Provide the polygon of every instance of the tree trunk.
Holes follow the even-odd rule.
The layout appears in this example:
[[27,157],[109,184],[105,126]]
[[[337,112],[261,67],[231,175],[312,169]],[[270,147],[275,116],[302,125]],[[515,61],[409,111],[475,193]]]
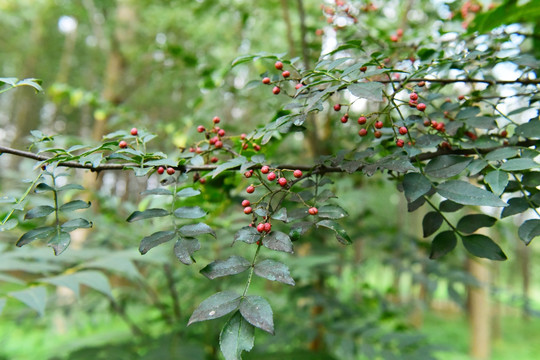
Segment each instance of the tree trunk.
[[470,274],[476,278],[479,283],[479,286],[469,286],[468,291],[468,296],[470,336],[470,354],[473,359],[482,360],[489,359],[491,347],[490,330],[490,312],[489,289],[490,273],[488,265],[485,260],[476,258],[472,259],[468,259],[468,269]]

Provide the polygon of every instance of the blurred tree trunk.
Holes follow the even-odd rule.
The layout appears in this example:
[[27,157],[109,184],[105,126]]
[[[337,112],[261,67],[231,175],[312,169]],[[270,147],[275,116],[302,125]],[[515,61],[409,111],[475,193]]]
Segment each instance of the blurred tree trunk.
[[517,258],[520,265],[522,281],[522,293],[523,303],[522,312],[522,316],[524,320],[530,320],[530,303],[529,299],[530,295],[530,282],[531,278],[530,261],[530,248],[526,246],[518,246],[517,254]]
[[489,359],[491,350],[490,333],[490,309],[489,292],[490,272],[487,262],[482,259],[474,258],[467,259],[467,267],[470,274],[475,277],[479,284],[478,286],[468,286],[468,312],[470,331],[470,354],[472,358],[480,360]]

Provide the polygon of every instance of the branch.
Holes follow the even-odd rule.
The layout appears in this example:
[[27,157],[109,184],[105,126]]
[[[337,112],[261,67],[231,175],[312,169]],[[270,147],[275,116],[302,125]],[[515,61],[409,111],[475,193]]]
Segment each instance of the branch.
[[[449,149],[439,148],[436,152],[422,153],[410,158],[409,161],[422,161],[429,160],[442,155],[466,155],[485,154],[505,146],[482,149]],[[129,167],[140,167],[140,164],[135,163],[115,164],[105,164],[94,167],[90,164],[83,164],[71,161],[64,162],[60,161],[56,165],[62,167],[86,169],[97,172],[101,171],[118,170],[125,170]],[[304,171],[312,171],[313,174],[336,173],[346,172],[346,170],[338,166],[328,166],[320,164],[310,165],[284,164],[275,166],[275,168],[285,170],[293,170],[298,169]],[[6,147],[0,145],[0,155],[6,153],[22,157],[40,161],[48,161],[54,158]],[[201,166],[181,165],[172,168],[181,172],[214,171],[219,165],[213,165],[199,165]],[[521,147],[540,146],[540,141],[528,139],[512,145]],[[238,170],[240,166],[225,170],[232,171]],[[359,172],[364,166],[360,166],[355,172]],[[251,168],[258,169],[261,165],[256,165]]]
[[417,82],[427,82],[447,84],[463,82],[464,83],[485,83],[491,85],[518,84],[529,85],[536,85],[540,84],[540,79],[527,79],[505,80],[496,80],[474,79],[469,78],[457,79],[443,79],[421,78],[410,78],[412,79],[390,80],[377,80],[377,82],[384,83],[388,83]]

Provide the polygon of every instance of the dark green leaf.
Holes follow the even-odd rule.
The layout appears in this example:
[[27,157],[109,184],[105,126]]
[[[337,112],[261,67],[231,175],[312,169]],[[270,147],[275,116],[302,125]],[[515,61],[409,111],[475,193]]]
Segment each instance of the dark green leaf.
[[20,237],[16,244],[16,246],[20,247],[29,243],[37,239],[43,239],[48,237],[52,235],[56,230],[56,228],[51,226],[47,226],[45,227],[41,227],[31,230],[24,234]]
[[54,234],[56,235],[48,242],[48,246],[52,247],[55,255],[59,255],[69,246],[71,239],[69,233],[63,232],[59,232],[58,234]]
[[61,226],[62,231],[69,232],[81,228],[91,228],[93,224],[85,219],[81,218],[76,218],[78,219],[74,219],[67,221],[63,224]]
[[254,273],[259,276],[267,279],[272,281],[276,281],[281,282],[293,286],[295,285],[294,279],[290,275],[289,268],[284,264],[273,260],[267,259],[255,264],[254,269]]
[[136,211],[131,214],[127,219],[126,221],[131,222],[146,219],[158,217],[162,217],[170,215],[170,212],[164,209],[158,208],[152,208],[142,211]]
[[515,130],[515,134],[521,136],[525,138],[540,138],[540,121],[538,120],[531,119],[529,122],[518,126]]
[[508,259],[501,248],[492,240],[488,237],[484,235],[476,234],[471,235],[462,237],[463,244],[468,252],[475,256],[492,260],[498,260],[500,261]]
[[470,177],[471,176],[473,176],[477,174],[481,171],[488,166],[488,162],[482,159],[476,159],[472,161],[468,167]]
[[492,171],[487,174],[484,179],[491,189],[494,194],[500,196],[508,184],[509,179],[508,178],[508,174],[502,171],[496,170],[497,171]]
[[173,231],[158,231],[148,236],[144,237],[141,241],[139,248],[139,252],[144,255],[151,249],[163,243],[167,242],[171,240],[175,237],[176,233]]
[[502,210],[501,217],[502,218],[515,215],[521,213],[525,211],[529,208],[529,205],[526,199],[522,197],[516,197],[508,200],[508,204],[510,205],[506,207]]
[[343,227],[334,221],[332,220],[322,220],[316,224],[317,227],[321,227],[320,226],[328,228],[332,230],[336,233],[336,239],[341,243],[345,245],[350,245],[352,242],[350,238]]
[[412,212],[416,210],[426,203],[424,202],[426,202],[424,197],[419,197],[418,199],[412,202],[408,203],[407,204],[407,208],[408,212]]
[[521,181],[522,181],[523,186],[528,187],[536,188],[540,182],[540,172],[529,172],[524,174]]
[[200,191],[192,188],[185,188],[177,192],[176,196],[179,197],[191,197],[196,196],[200,194]]
[[403,187],[405,196],[408,202],[411,203],[418,199],[430,191],[432,186],[430,181],[426,177],[421,174],[417,173],[409,173],[404,175],[403,182]]
[[491,227],[496,223],[497,219],[493,217],[483,214],[474,214],[470,215],[466,215],[460,219],[457,225],[457,229],[462,232],[467,233],[474,233],[477,229],[485,227]]
[[314,224],[310,222],[299,222],[292,225],[290,231],[289,230],[289,235],[293,242],[297,240],[312,227],[314,226]]
[[231,291],[224,291],[215,294],[204,300],[192,314],[188,322],[188,326],[193,323],[196,322],[204,321],[218,318],[227,314],[237,309],[241,300],[241,296]]
[[84,187],[80,185],[76,184],[67,184],[63,186],[62,186],[57,190],[58,192],[70,190],[84,190]]
[[237,256],[232,256],[225,260],[216,260],[209,264],[200,271],[203,275],[210,279],[215,279],[215,278],[238,274],[246,270],[251,267],[251,263],[243,257]]
[[252,296],[247,296],[241,301],[239,310],[244,319],[254,326],[274,335],[273,313],[271,308],[268,302],[263,298],[259,296],[251,295]]
[[379,102],[383,101],[383,92],[384,86],[382,83],[374,82],[363,82],[361,83],[354,83],[349,85],[348,89],[351,93],[353,95],[357,97]]
[[318,210],[318,215],[323,218],[336,219],[340,219],[345,217],[349,215],[348,214],[344,209],[337,205],[327,205],[320,207]]
[[533,238],[540,235],[540,220],[536,219],[531,219],[526,221],[520,226],[518,230],[518,234],[521,240],[527,245],[531,242]]
[[497,161],[509,159],[518,155],[519,153],[519,149],[514,147],[503,147],[490,152],[490,153],[486,154],[485,159],[485,160],[490,161]]
[[503,163],[500,167],[501,170],[508,171],[518,171],[532,169],[538,169],[540,166],[540,164],[536,163],[533,159],[527,158],[518,158],[514,159],[511,159]]
[[55,209],[55,208],[50,206],[44,205],[43,206],[39,206],[35,207],[27,212],[24,218],[25,220],[43,217],[47,216],[56,210]]
[[197,223],[195,224],[185,225],[179,229],[179,233],[183,236],[188,237],[193,237],[204,234],[210,234],[214,237],[216,237],[215,231],[211,229],[211,227],[204,223]]
[[286,252],[293,253],[293,246],[290,238],[287,234],[277,231],[273,231],[269,234],[263,238],[263,245],[268,248],[273,250]]
[[253,227],[247,226],[245,226],[236,232],[234,236],[234,241],[241,241],[245,242],[249,244],[252,244],[256,242],[260,239],[262,235]]
[[61,211],[67,212],[76,210],[89,208],[91,205],[91,203],[80,200],[74,200],[72,201],[64,204],[58,209]]
[[437,186],[436,190],[441,196],[458,203],[465,205],[474,205],[485,206],[500,207],[507,206],[507,204],[494,194],[463,181],[455,180],[451,180]]
[[203,217],[207,214],[204,210],[197,206],[193,206],[195,207],[182,207],[178,208],[174,211],[174,215],[179,218],[192,219]]
[[476,107],[465,107],[460,110],[456,116],[456,119],[461,120],[470,118],[475,116],[480,113],[480,108]]
[[183,264],[188,265],[195,263],[193,256],[194,253],[200,249],[200,244],[198,240],[193,238],[179,238],[175,244],[174,249],[175,255]]
[[440,211],[445,212],[454,212],[463,208],[463,205],[461,204],[456,203],[450,200],[443,200],[439,205],[439,207]]
[[38,286],[32,287],[21,291],[12,292],[8,294],[18,300],[22,302],[39,313],[40,316],[43,316],[45,311],[47,293],[45,286]]
[[424,217],[422,222],[423,232],[423,236],[426,237],[430,236],[438,230],[442,224],[443,220],[444,220],[442,216],[438,212],[432,211],[433,212],[428,212]]
[[430,176],[438,178],[446,178],[454,176],[459,174],[471,163],[472,159],[463,156],[455,155],[443,155],[433,159],[426,165],[425,169],[425,173]]
[[282,221],[286,223],[288,222],[287,213],[287,209],[284,207],[282,207],[271,216],[272,219]]
[[41,183],[37,185],[35,189],[35,192],[38,193],[49,191],[54,191],[55,189],[47,184],[45,183]]
[[226,360],[241,360],[241,355],[243,351],[249,351],[253,348],[254,342],[254,327],[245,320],[237,310],[224,326],[220,334],[220,349]]
[[445,231],[441,232],[435,236],[432,242],[431,248],[430,259],[437,259],[443,256],[454,249],[457,243],[457,238],[453,231]]

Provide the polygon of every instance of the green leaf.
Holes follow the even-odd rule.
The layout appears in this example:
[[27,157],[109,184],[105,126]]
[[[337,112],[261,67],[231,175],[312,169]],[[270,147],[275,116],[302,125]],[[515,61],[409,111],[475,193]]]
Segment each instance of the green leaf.
[[481,171],[486,167],[488,166],[488,162],[482,159],[476,159],[472,161],[468,167],[470,177],[471,176],[473,176],[477,174]]
[[237,167],[239,167],[248,160],[243,156],[238,156],[224,163],[219,165],[217,168],[212,171],[212,178],[214,178],[222,172],[229,169]]
[[540,220],[536,219],[531,219],[526,221],[520,226],[518,230],[518,234],[521,240],[527,245],[529,245],[533,238],[540,235]]
[[437,212],[433,211],[432,212],[428,212],[424,217],[422,222],[423,232],[423,237],[427,237],[431,235],[437,231],[440,227],[442,224],[444,219],[443,219],[442,215]]
[[474,117],[478,114],[480,113],[480,108],[475,106],[473,107],[466,107],[461,109],[456,116],[457,121],[458,120],[462,120]]
[[40,281],[52,284],[58,286],[65,286],[72,290],[77,298],[79,298],[80,290],[80,283],[102,293],[110,298],[113,297],[108,279],[103,273],[93,270],[83,270],[72,274],[56,276],[55,277],[39,279]]
[[540,121],[531,119],[529,122],[518,126],[515,130],[515,134],[521,136],[525,138],[540,138]]
[[36,186],[34,191],[37,193],[39,193],[49,191],[53,191],[56,189],[52,187],[45,183],[41,183]]
[[485,177],[484,180],[489,186],[494,194],[500,196],[504,191],[504,190],[508,184],[509,179],[508,174],[502,171],[497,170],[489,172]]
[[20,291],[13,292],[9,293],[10,296],[17,299],[36,311],[41,316],[43,316],[45,311],[47,293],[45,286],[36,286]]
[[196,262],[192,256],[195,252],[199,250],[201,246],[198,240],[194,238],[179,238],[174,246],[174,252],[179,261],[186,265],[190,265]]
[[327,205],[320,207],[318,210],[318,215],[323,218],[336,219],[340,219],[345,217],[349,215],[348,214],[344,209],[337,205]]
[[442,155],[438,157],[431,160],[425,167],[425,173],[430,176],[437,178],[447,178],[452,177],[459,174],[471,163],[472,159],[463,156],[455,155]]
[[7,231],[11,230],[12,229],[18,225],[18,220],[14,219],[9,219],[3,224],[0,223],[0,232]]
[[29,79],[24,79],[17,82],[16,86],[25,86],[23,85],[29,86],[35,89],[36,93],[44,91],[40,85],[42,82],[42,80],[33,78],[27,78]]
[[471,235],[462,237],[463,244],[468,252],[475,256],[492,260],[496,260],[500,261],[508,259],[501,248],[492,240],[488,237],[484,235],[476,234]]
[[236,232],[234,236],[234,241],[241,241],[250,244],[256,243],[260,239],[262,235],[253,227],[245,226]]
[[176,196],[179,197],[191,197],[196,196],[200,194],[200,191],[192,188],[185,188],[177,192]]
[[84,187],[78,184],[67,184],[57,189],[58,192],[70,190],[84,190]]
[[536,188],[540,182],[540,172],[529,172],[524,174],[521,181],[523,185],[523,186],[528,187]]
[[49,241],[47,245],[53,248],[54,252],[56,256],[60,255],[69,246],[71,239],[69,233],[67,233],[62,231],[57,234]]
[[170,212],[164,209],[158,208],[153,208],[142,211],[135,211],[128,217],[126,221],[131,222],[146,219],[158,217],[162,217],[170,215]]
[[314,224],[310,222],[299,222],[292,225],[290,231],[289,230],[289,235],[292,241],[296,241],[312,227],[314,226]]
[[163,243],[167,242],[171,240],[175,237],[176,233],[173,231],[158,231],[148,236],[144,237],[141,241],[139,248],[139,252],[143,255],[147,253],[151,249]]
[[439,205],[439,210],[443,212],[454,212],[459,210],[464,207],[462,206],[464,205],[456,203],[450,200],[443,200]]
[[518,171],[532,169],[538,169],[540,166],[540,164],[536,163],[533,159],[527,158],[519,158],[515,159],[511,159],[503,163],[500,167],[501,170],[508,171]]
[[352,242],[350,238],[343,227],[334,221],[332,220],[323,220],[316,223],[316,227],[321,227],[320,226],[328,228],[334,231],[336,235],[336,239],[341,243],[345,245],[350,245]]
[[244,319],[254,326],[263,330],[271,334],[274,334],[273,314],[271,307],[267,301],[263,298],[259,296],[252,295],[244,297],[240,304],[240,312]]
[[141,195],[160,195],[171,196],[173,195],[171,191],[167,189],[163,188],[155,188],[153,189],[149,189],[142,192],[141,191]]
[[509,159],[518,155],[519,153],[519,148],[513,147],[503,147],[490,152],[490,153],[486,154],[484,158],[488,161],[497,161]]
[[286,252],[289,253],[293,253],[293,246],[290,238],[287,234],[277,231],[273,231],[269,234],[263,238],[263,245],[268,248],[273,250]]
[[354,83],[349,85],[348,89],[351,93],[353,95],[360,98],[364,98],[372,101],[381,102],[383,101],[383,94],[384,84],[377,82],[364,82],[360,83]]
[[505,207],[502,211],[501,216],[501,218],[503,218],[521,213],[525,211],[529,208],[529,205],[526,199],[522,197],[515,197],[508,200],[508,202],[509,206]]
[[406,198],[409,203],[413,202],[430,191],[432,186],[430,181],[426,177],[421,174],[417,173],[409,173],[404,175],[403,181],[402,186],[403,184],[404,193]]
[[43,239],[48,237],[52,235],[56,230],[56,228],[52,226],[48,226],[44,227],[41,227],[31,230],[24,234],[20,237],[16,244],[16,246],[20,247],[29,243],[37,239]]
[[245,320],[241,315],[239,311],[236,311],[232,317],[227,322],[224,326],[220,334],[220,349],[226,360],[241,360],[241,353],[244,351],[250,351],[254,345],[254,327]]
[[457,243],[457,238],[453,231],[445,231],[441,232],[435,236],[432,242],[430,255],[430,259],[437,259],[445,255],[454,249]]
[[284,264],[273,260],[267,259],[255,264],[254,269],[254,273],[258,276],[265,278],[272,281],[276,281],[281,282],[293,286],[295,285],[294,279],[290,275],[289,268]]
[[50,206],[44,205],[43,206],[39,206],[35,207],[27,212],[24,218],[25,220],[43,217],[47,216],[56,210],[55,209],[55,208]]
[[251,267],[251,263],[243,257],[237,256],[232,256],[225,260],[216,260],[209,264],[200,271],[203,275],[210,279],[214,279],[220,277],[239,274]]
[[73,219],[66,222],[61,225],[61,227],[62,231],[69,232],[81,228],[90,228],[94,225],[93,224],[85,219],[81,218],[76,218],[78,219]]
[[196,224],[186,225],[182,227],[179,229],[179,233],[183,236],[188,237],[194,237],[203,234],[211,234],[215,239],[216,235],[215,232],[211,228],[211,227],[204,223],[198,223]]
[[76,210],[89,208],[91,206],[91,202],[87,202],[80,200],[74,200],[69,202],[62,205],[59,209],[61,211],[67,212]]
[[288,221],[287,215],[287,211],[286,207],[282,207],[271,216],[272,219],[285,222],[286,224]]
[[207,214],[204,210],[197,206],[192,206],[194,207],[183,207],[177,208],[174,212],[174,216],[178,217],[179,218],[190,219],[194,219],[203,217]]
[[215,294],[204,300],[192,314],[188,322],[188,326],[193,323],[196,322],[204,321],[218,318],[238,309],[241,300],[241,296],[234,292],[230,291],[224,291]]
[[466,215],[460,219],[457,225],[457,229],[462,232],[467,233],[474,233],[477,229],[485,227],[491,227],[496,223],[497,219],[493,217],[483,214],[474,214],[470,215]]
[[465,205],[475,205],[484,206],[501,207],[509,205],[492,193],[482,189],[463,181],[455,180],[451,180],[437,186],[436,191],[442,196],[457,203]]

